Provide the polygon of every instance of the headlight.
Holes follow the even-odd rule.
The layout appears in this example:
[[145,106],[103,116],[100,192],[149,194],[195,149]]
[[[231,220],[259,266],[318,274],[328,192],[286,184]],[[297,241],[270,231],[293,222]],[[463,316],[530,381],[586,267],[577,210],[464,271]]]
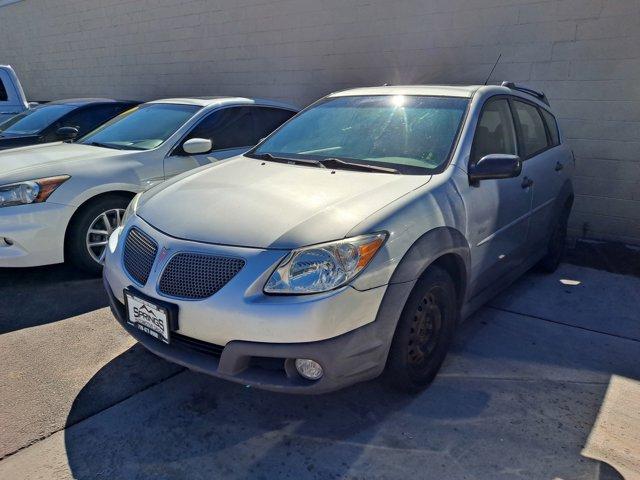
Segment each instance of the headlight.
[[304,294],[324,292],[343,286],[350,281],[366,267],[383,244],[387,237],[387,233],[376,233],[299,249],[292,251],[281,263],[269,279],[264,288],[265,293],[276,294]]
[[68,175],[44,178],[0,186],[0,208],[9,206],[43,202],[63,183],[70,178]]
[[122,218],[121,225],[124,225],[128,219],[134,215],[135,215],[137,208],[137,204],[142,194],[142,192],[136,195],[131,201],[127,207],[124,213]]

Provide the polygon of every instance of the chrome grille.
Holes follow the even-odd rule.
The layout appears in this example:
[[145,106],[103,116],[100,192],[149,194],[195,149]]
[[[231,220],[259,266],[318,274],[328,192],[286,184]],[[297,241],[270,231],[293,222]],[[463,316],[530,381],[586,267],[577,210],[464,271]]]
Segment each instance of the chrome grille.
[[146,283],[152,268],[158,248],[157,243],[151,238],[136,228],[132,228],[128,234],[124,245],[123,262],[125,268],[129,275],[137,282],[142,285]]
[[172,257],[164,271],[159,283],[159,291],[163,294],[173,297],[188,299],[202,299],[213,295],[223,287],[243,268],[245,261],[238,258],[227,257],[193,253],[179,253]]

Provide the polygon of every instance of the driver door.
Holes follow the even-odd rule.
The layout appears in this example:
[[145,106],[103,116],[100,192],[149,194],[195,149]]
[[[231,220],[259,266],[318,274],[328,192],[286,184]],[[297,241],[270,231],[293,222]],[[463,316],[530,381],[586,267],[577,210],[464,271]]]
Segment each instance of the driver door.
[[[503,179],[480,180],[477,185],[469,185],[462,194],[467,212],[468,237],[471,248],[472,280],[472,295],[479,294],[487,288],[500,281],[502,277],[521,264],[525,257],[532,197],[531,189],[522,172],[519,177]],[[510,103],[506,97],[493,97],[486,102],[479,119],[472,148],[470,163],[490,154],[515,154],[520,155]]]
[[[257,143],[254,125],[252,107],[227,107],[215,111],[202,119],[191,130],[174,148],[164,160],[165,179],[198,167],[244,153]],[[211,140],[213,145],[212,150],[207,153],[194,155],[186,153],[182,147],[185,142],[193,138],[202,138]]]

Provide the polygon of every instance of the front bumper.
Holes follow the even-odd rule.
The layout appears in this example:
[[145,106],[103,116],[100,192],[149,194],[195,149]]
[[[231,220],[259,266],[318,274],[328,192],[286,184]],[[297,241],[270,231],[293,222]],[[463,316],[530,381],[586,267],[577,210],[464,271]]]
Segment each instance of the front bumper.
[[[319,394],[334,391],[356,383],[372,379],[380,375],[384,369],[389,349],[402,304],[412,288],[412,283],[389,285],[385,293],[385,307],[381,308],[374,322],[337,337],[315,342],[293,343],[273,343],[238,341],[231,341],[223,347],[182,337],[179,341],[166,344],[129,325],[126,321],[125,306],[114,294],[105,277],[104,285],[109,296],[111,311],[124,329],[151,352],[165,359],[196,371],[238,383],[272,391],[297,394]],[[323,367],[324,376],[316,381],[308,381],[295,372],[294,362],[295,358],[307,358],[315,360]]]
[[64,261],[64,240],[67,226],[76,208],[74,207],[47,202],[34,204],[23,205],[0,208],[0,267],[29,267],[60,263]]

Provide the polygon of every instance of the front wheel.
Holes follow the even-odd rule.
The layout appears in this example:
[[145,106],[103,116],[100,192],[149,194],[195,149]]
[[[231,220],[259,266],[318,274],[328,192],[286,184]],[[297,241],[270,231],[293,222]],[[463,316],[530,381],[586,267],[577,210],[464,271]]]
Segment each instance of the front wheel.
[[385,376],[393,386],[403,391],[418,392],[427,386],[434,378],[443,363],[453,338],[459,315],[455,287],[450,275],[443,269],[432,265],[415,286],[404,308],[394,335],[386,367]]
[[65,250],[65,258],[77,267],[91,274],[97,275],[101,272],[102,264],[110,235],[121,223],[124,212],[130,200],[126,197],[113,195],[100,198],[86,205],[76,214],[69,228]]

